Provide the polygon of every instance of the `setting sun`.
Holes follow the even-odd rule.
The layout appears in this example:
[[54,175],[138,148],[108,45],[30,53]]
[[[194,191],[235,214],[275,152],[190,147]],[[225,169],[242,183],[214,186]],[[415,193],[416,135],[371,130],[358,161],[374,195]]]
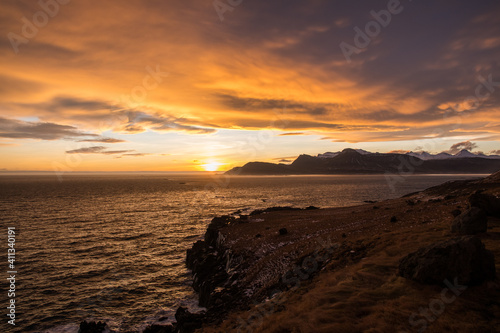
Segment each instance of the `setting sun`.
[[202,167],[203,167],[205,171],[217,171],[218,169],[222,164],[217,162],[208,162],[210,163],[203,164]]

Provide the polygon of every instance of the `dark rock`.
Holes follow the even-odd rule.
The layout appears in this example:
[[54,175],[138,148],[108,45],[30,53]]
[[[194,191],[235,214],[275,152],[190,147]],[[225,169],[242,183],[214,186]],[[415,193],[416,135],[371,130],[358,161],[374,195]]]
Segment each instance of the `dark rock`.
[[373,206],[373,209],[379,209],[381,207],[377,206]]
[[377,202],[378,201],[368,200],[363,201],[366,203],[371,203],[372,204]]
[[104,322],[99,321],[99,322],[92,321],[88,322],[83,320],[80,324],[79,331],[77,332],[82,333],[100,333],[104,332],[107,328],[107,324]]
[[398,220],[396,216],[392,216],[390,220],[391,223],[396,223]]
[[288,232],[286,228],[282,228],[280,229],[279,230],[279,234],[282,235],[286,235]]
[[460,215],[455,218],[451,227],[451,231],[463,235],[472,235],[483,232],[487,232],[487,216],[485,212],[481,209],[476,207],[472,207]]
[[478,285],[485,281],[492,280],[495,278],[495,265],[493,253],[485,249],[480,239],[474,236],[465,236],[435,243],[426,247],[421,248],[415,252],[408,255],[400,260],[399,267],[399,275],[406,278],[425,284],[443,284],[446,279],[452,283],[457,279],[458,284],[465,285]]
[[281,207],[283,206],[279,206],[275,207],[271,207],[264,209],[259,209],[255,210],[250,213],[251,216],[269,212],[282,211],[292,211],[301,210],[301,208],[299,208],[287,206]]
[[186,257],[186,263],[188,268],[192,270],[196,262],[206,254],[207,248],[205,241],[203,241],[199,240],[193,244],[192,248],[187,250]]
[[256,238],[260,238],[263,236],[260,234],[258,234],[254,237]]
[[175,317],[177,324],[177,329],[182,333],[188,333],[193,332],[197,329],[201,328],[202,326],[205,315],[204,313],[195,314],[191,313],[185,308],[179,307],[176,312]]
[[219,229],[228,225],[236,222],[236,218],[232,216],[226,215],[218,217],[214,217],[209,225],[208,224],[207,230],[205,234],[205,241],[208,245],[209,246],[215,247],[217,244],[219,233]]
[[175,332],[175,328],[171,325],[158,325],[154,324],[156,325],[151,325],[147,327],[146,328],[143,332],[144,333],[173,333]]
[[321,208],[314,206],[313,206],[309,206],[304,209],[306,210],[317,210]]
[[487,215],[491,216],[500,217],[500,198],[497,197],[491,194],[485,193],[480,190],[472,194],[468,199],[469,205],[472,207],[477,207],[483,209]]
[[456,198],[456,196],[454,195],[446,195],[444,198],[444,200],[450,200]]
[[451,214],[454,216],[452,217],[456,217],[462,214],[462,211],[458,209],[454,209],[456,210],[451,211]]
[[233,217],[229,216],[215,217],[208,226],[204,241],[197,241],[191,248],[187,250],[186,263],[187,267],[192,270],[193,278],[193,289],[199,293],[199,304],[207,308],[213,300],[212,297],[215,289],[223,284],[229,277],[226,271],[226,265],[229,253],[224,247],[219,239],[220,234],[219,229],[237,220]]
[[413,206],[417,203],[413,200],[406,200],[407,205],[412,206]]
[[341,237],[344,238],[348,237],[347,236],[344,232]]

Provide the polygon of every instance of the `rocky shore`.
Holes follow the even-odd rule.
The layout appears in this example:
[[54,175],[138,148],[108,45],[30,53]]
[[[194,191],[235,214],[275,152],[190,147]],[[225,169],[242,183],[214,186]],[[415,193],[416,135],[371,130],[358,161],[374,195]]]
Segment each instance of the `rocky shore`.
[[182,332],[359,332],[364,331],[393,332],[495,332],[500,325],[500,287],[496,273],[500,265],[500,172],[481,180],[451,182],[397,199],[368,203],[359,206],[327,209],[309,208],[274,207],[244,215],[240,212],[215,218],[209,224],[203,240],[197,242],[187,251],[186,263],[193,273],[193,287],[199,295],[199,303],[208,311],[193,315],[183,308],[177,310],[175,324],[167,326],[150,326],[144,333]]

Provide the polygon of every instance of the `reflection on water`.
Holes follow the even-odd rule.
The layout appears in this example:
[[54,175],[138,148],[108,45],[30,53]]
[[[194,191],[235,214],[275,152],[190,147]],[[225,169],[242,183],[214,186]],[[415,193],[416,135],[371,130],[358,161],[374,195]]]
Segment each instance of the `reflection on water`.
[[[381,200],[402,195],[450,180],[471,178],[471,176],[410,176],[396,188],[396,192],[391,192],[383,176],[311,176],[214,178],[208,175],[156,174],[102,175],[89,174],[85,175],[65,175],[61,183],[54,175],[25,176],[0,176],[0,209],[2,230],[7,226],[16,226],[18,278],[16,295],[17,315],[15,332],[38,332],[51,328],[51,332],[75,332],[78,322],[86,318],[106,319],[115,329],[136,331],[153,322],[171,316],[178,305],[195,306],[195,297],[190,287],[189,274],[184,265],[185,251],[191,244],[202,236],[210,217],[242,209],[253,209],[281,205],[330,207],[351,205],[368,200]],[[2,305],[7,303],[6,295],[1,294]],[[6,286],[2,278],[2,288]]]

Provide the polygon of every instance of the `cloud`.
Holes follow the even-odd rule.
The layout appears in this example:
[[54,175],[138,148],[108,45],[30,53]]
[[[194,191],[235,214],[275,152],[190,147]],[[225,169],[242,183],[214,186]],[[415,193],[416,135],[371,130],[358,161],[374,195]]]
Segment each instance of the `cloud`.
[[139,111],[128,111],[123,113],[127,118],[126,123],[122,125],[121,130],[128,133],[138,133],[146,131],[148,129],[161,132],[164,131],[183,131],[192,134],[206,134],[215,133],[217,130],[210,128],[206,128],[198,126],[190,125],[188,119],[159,114],[150,114]]
[[280,136],[290,136],[305,135],[305,133],[303,132],[288,132],[286,133],[282,133],[278,135]]
[[[252,1],[225,13],[224,23],[219,21],[211,1],[194,0],[187,2],[129,0],[126,6],[116,6],[115,1],[107,2],[89,0],[61,7],[61,13],[27,44],[20,45],[20,53],[16,57],[7,38],[0,39],[0,70],[0,109],[4,118],[39,117],[40,122],[0,123],[0,136],[16,139],[77,140],[97,146],[120,142],[106,141],[102,135],[114,132],[126,133],[132,149],[149,145],[159,145],[180,155],[185,143],[193,153],[189,159],[199,156],[209,148],[204,139],[184,134],[217,134],[226,139],[234,133],[239,138],[249,133],[245,130],[278,129],[277,145],[268,146],[269,151],[280,149],[290,133],[316,134],[336,142],[384,142],[449,137],[455,141],[500,139],[499,113],[500,95],[497,90],[476,110],[465,115],[452,108],[474,93],[480,77],[492,74],[495,82],[500,81],[499,1],[461,2],[446,0],[423,3],[411,2],[360,54],[354,54],[352,64],[347,63],[339,47],[341,41],[353,43],[355,25],[364,28],[372,10],[379,11],[387,4],[350,1]],[[21,33],[20,17],[31,15],[41,9],[36,1],[4,1],[0,6],[2,31]],[[148,65],[153,69],[157,65],[172,74],[131,104],[125,103],[122,95],[131,96],[145,89],[144,82],[154,87],[157,82],[145,79]],[[304,150],[316,149],[312,137],[304,137]],[[183,132],[179,141],[175,135],[159,136],[150,132],[168,133]],[[51,149],[49,141],[38,154],[48,154]],[[276,119],[275,110],[285,108],[284,117]],[[419,26],[415,18],[426,17],[426,26]],[[237,152],[228,152],[228,158],[239,158]],[[390,142],[379,145],[389,151]],[[408,148],[418,145],[409,141]]]
[[398,154],[405,154],[409,152],[408,150],[392,150],[387,153]]
[[72,150],[66,151],[67,154],[101,154],[108,155],[123,154],[132,152],[135,150],[107,150],[106,151],[107,147],[101,146],[94,146],[90,147],[86,147]]
[[273,158],[272,160],[278,161],[280,163],[291,163],[298,157],[296,156],[289,156],[285,157]]
[[75,126],[63,125],[47,122],[30,122],[12,119],[0,118],[0,137],[18,139],[33,139],[48,140],[71,139],[82,137],[98,137],[98,135],[78,130]]
[[478,147],[478,145],[477,144],[470,141],[466,141],[462,142],[452,145],[448,151],[448,153],[453,154],[455,154],[465,149],[466,150],[471,151]]
[[[70,96],[56,96],[49,101],[44,103],[18,103],[9,106],[13,110],[20,110],[24,112],[32,110],[43,111],[43,113],[40,117],[52,119],[63,117],[70,120],[75,123],[79,123],[88,127],[96,127],[99,129],[108,129],[129,134],[135,134],[144,132],[148,130],[160,132],[174,131],[181,132],[186,132],[190,134],[206,134],[215,133],[216,129],[205,126],[204,122],[184,117],[173,116],[164,110],[156,108],[129,108],[128,106],[97,99],[87,99]],[[113,143],[124,142],[116,139],[96,139],[96,141],[83,141],[86,142],[94,142]]]
[[99,153],[103,154],[108,155],[123,154],[135,151],[133,150],[115,150],[113,151],[103,151]]
[[151,155],[153,154],[147,153],[126,153],[121,156],[125,156],[138,157]]
[[500,150],[493,150],[488,154],[493,155],[500,155]]
[[90,154],[101,153],[107,148],[103,146],[94,146],[92,147],[88,147],[82,148],[66,151],[67,154]]
[[287,113],[293,113],[306,114],[314,116],[323,116],[335,110],[337,110],[348,106],[335,103],[321,103],[301,102],[292,100],[280,99],[245,98],[227,94],[215,94],[215,97],[219,99],[221,103],[232,110],[241,111],[253,111],[260,112],[272,110],[282,110]]
[[113,138],[109,138],[103,137],[104,138],[90,139],[80,140],[77,142],[88,142],[105,143],[119,143],[128,142],[125,140],[117,139]]
[[135,150],[107,150],[108,148],[104,146],[93,146],[91,147],[87,147],[66,151],[67,154],[92,154],[115,155],[120,155],[115,158],[128,157],[138,157],[154,155],[150,153],[145,153],[135,152]]

